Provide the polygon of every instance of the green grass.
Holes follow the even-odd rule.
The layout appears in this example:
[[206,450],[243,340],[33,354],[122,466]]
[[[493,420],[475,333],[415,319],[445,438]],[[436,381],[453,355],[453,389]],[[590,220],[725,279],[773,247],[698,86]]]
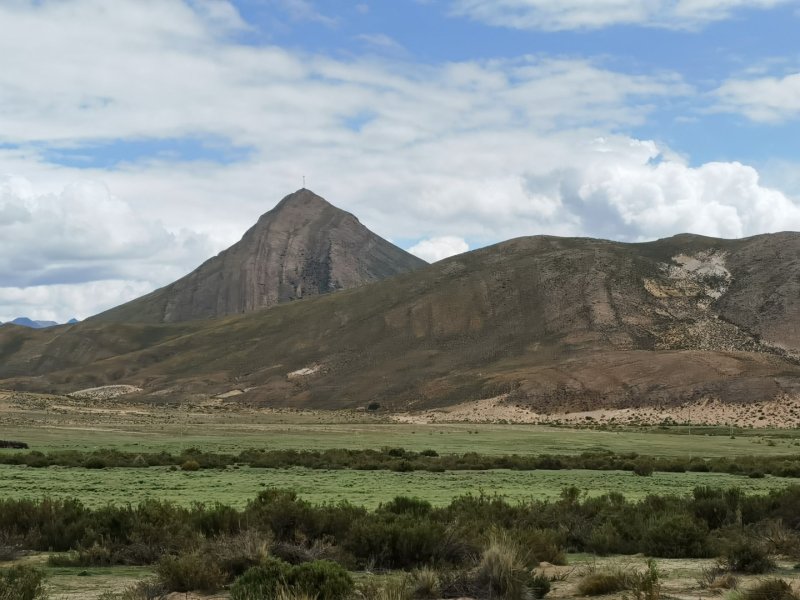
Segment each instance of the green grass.
[[270,470],[248,469],[206,470],[194,472],[171,471],[167,468],[86,470],[55,467],[44,469],[0,465],[0,498],[76,497],[94,508],[109,503],[135,503],[146,498],[169,499],[185,506],[197,502],[218,502],[240,507],[266,487],[288,488],[297,491],[300,496],[315,503],[345,500],[371,508],[398,495],[409,495],[423,498],[437,505],[447,504],[454,497],[468,493],[497,493],[514,500],[529,498],[556,498],[564,487],[574,485],[594,496],[616,490],[635,500],[649,494],[687,494],[696,486],[739,487],[748,493],[759,493],[793,484],[793,479],[767,477],[757,480],[732,475],[711,473],[657,473],[646,479],[627,472],[569,471],[503,471],[430,473],[426,472],[400,473],[381,471],[334,471],[295,469]]
[[190,447],[197,447],[207,451],[236,452],[246,448],[289,449],[363,448],[400,447],[418,451],[431,448],[441,453],[478,452],[484,454],[571,454],[589,451],[608,450],[618,453],[635,452],[655,456],[693,456],[706,457],[800,453],[800,441],[793,437],[783,437],[795,432],[752,432],[732,438],[727,435],[710,435],[721,431],[711,430],[701,435],[688,433],[686,429],[631,431],[618,432],[526,425],[450,424],[434,425],[415,425],[384,423],[313,423],[309,417],[294,416],[283,422],[241,422],[241,417],[231,415],[228,422],[221,416],[187,424],[124,425],[116,427],[109,422],[97,427],[51,426],[5,426],[0,429],[0,438],[27,442],[34,450],[50,450],[114,448],[130,451],[161,451],[177,452]]

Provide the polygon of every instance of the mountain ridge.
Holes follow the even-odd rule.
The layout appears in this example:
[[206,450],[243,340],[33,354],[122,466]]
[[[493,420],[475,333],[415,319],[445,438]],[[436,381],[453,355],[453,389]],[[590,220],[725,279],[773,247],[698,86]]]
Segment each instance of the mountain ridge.
[[250,313],[208,320],[159,325],[90,322],[59,332],[29,332],[24,336],[0,330],[0,387],[63,392],[119,382],[143,388],[142,398],[178,397],[199,401],[236,390],[236,401],[261,406],[351,408],[375,401],[392,410],[434,409],[472,400],[501,397],[507,402],[544,412],[575,411],[636,406],[673,406],[706,398],[729,403],[763,402],[800,393],[800,234],[788,232],[727,241],[688,234],[651,242],[629,244],[605,240],[543,236],[517,238],[374,283]]

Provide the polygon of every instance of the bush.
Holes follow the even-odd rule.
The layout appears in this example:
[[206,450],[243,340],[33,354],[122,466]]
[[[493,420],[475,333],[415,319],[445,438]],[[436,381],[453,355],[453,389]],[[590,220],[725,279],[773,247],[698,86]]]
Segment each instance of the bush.
[[0,574],[0,600],[45,600],[47,596],[44,584],[44,575],[40,570],[24,566],[16,566]]
[[531,594],[533,598],[538,599],[544,598],[550,592],[551,586],[550,580],[544,574],[537,574],[531,579],[530,586]]
[[318,600],[337,600],[349,596],[354,589],[354,583],[348,572],[341,566],[331,561],[325,560],[319,560],[291,567],[289,574],[288,585],[293,590],[301,591]]
[[183,462],[180,467],[182,471],[187,471],[192,472],[197,471],[201,468],[199,463],[195,460],[188,460]]
[[231,588],[230,600],[259,600],[275,598],[280,587],[286,585],[291,567],[288,563],[278,559],[271,558],[264,561],[261,565],[251,568],[240,577],[236,579]]
[[699,558],[708,557],[711,553],[708,543],[708,530],[704,523],[700,522],[685,514],[666,515],[656,518],[645,531],[642,542],[645,554],[656,557],[669,558]]
[[222,536],[208,540],[203,545],[202,552],[211,558],[216,565],[224,572],[229,581],[243,574],[248,569],[261,563],[269,553],[269,538],[252,531],[248,531],[229,536]]
[[798,595],[794,593],[791,587],[786,581],[779,579],[762,580],[754,587],[743,594],[743,600],[798,600]]
[[609,572],[596,572],[590,573],[583,577],[578,585],[578,593],[582,596],[595,596],[604,595],[621,592],[629,588],[630,581],[628,574],[619,570]]
[[198,553],[191,553],[178,556],[166,556],[162,558],[156,569],[160,581],[169,592],[180,592],[199,591],[212,593],[217,591],[225,584],[226,578],[225,574],[211,557]]
[[354,583],[348,572],[339,565],[330,561],[316,561],[294,566],[278,559],[270,558],[260,565],[252,568],[236,580],[231,588],[231,600],[258,600],[275,598],[282,594],[287,595],[306,596],[320,600],[339,600],[350,595],[354,589]]
[[633,469],[634,474],[641,476],[651,476],[654,471],[654,467],[651,461],[642,461],[636,463]]
[[637,572],[632,573],[630,577],[630,588],[633,594],[634,600],[658,600],[661,596],[661,592],[660,574],[654,560],[648,560],[647,564],[647,568],[643,573]]
[[706,589],[716,593],[722,590],[734,590],[738,588],[739,583],[739,579],[731,573],[725,572],[720,568],[714,568],[704,569],[698,582],[701,589]]
[[751,574],[762,574],[772,571],[776,568],[776,564],[764,546],[756,540],[747,537],[743,537],[730,542],[724,549],[722,563],[726,569],[733,572]]

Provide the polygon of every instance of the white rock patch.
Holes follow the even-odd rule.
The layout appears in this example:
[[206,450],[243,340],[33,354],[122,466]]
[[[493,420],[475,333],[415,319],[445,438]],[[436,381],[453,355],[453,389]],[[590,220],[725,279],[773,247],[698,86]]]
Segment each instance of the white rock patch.
[[310,376],[316,374],[321,371],[322,367],[321,365],[311,365],[313,366],[303,368],[289,373],[287,375],[288,378],[291,379]]
[[110,385],[80,390],[67,395],[70,397],[82,399],[105,400],[114,398],[129,394],[143,391],[142,388],[130,385]]

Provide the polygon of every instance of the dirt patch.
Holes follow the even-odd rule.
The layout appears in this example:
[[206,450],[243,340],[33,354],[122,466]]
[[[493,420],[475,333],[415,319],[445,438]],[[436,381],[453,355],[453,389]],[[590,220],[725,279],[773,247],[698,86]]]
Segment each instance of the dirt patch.
[[523,405],[516,404],[504,395],[492,398],[466,402],[448,408],[396,414],[392,417],[397,422],[417,424],[457,422],[513,423],[579,425],[594,424],[645,425],[682,424],[755,428],[791,428],[800,427],[800,398],[783,396],[772,401],[749,404],[736,404],[724,403],[717,399],[707,398],[673,407],[648,407],[598,410],[563,413],[541,414]]

